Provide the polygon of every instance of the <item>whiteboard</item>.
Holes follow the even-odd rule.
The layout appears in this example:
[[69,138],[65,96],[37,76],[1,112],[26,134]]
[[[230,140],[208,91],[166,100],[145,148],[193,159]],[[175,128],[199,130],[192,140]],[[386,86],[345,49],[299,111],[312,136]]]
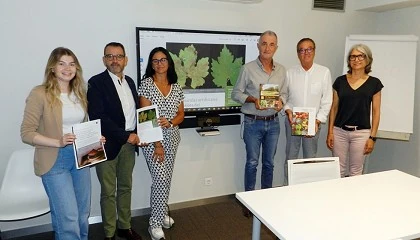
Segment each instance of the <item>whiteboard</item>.
[[348,72],[347,63],[347,56],[348,52],[353,45],[360,43],[367,45],[372,51],[373,58],[372,71],[370,75],[379,78],[383,84],[381,104],[381,117],[377,137],[384,138],[402,140],[408,140],[413,131],[414,102],[415,82],[416,57],[418,37],[413,35],[349,35],[346,39],[343,73]]

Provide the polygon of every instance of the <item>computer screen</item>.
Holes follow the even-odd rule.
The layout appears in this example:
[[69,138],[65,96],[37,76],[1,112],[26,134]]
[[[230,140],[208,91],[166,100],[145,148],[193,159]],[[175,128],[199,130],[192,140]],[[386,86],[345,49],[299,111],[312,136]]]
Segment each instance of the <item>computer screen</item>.
[[205,113],[232,113],[239,112],[241,105],[231,99],[231,93],[236,82],[241,68],[245,63],[255,60],[258,56],[258,51],[257,44],[260,33],[215,31],[172,29],[152,28],[136,27],[137,47],[137,57],[138,81],[141,81],[147,65],[148,57],[152,49],[156,47],[164,47],[169,51],[174,61],[179,83],[183,89],[185,97],[184,101],[185,115],[195,115]]

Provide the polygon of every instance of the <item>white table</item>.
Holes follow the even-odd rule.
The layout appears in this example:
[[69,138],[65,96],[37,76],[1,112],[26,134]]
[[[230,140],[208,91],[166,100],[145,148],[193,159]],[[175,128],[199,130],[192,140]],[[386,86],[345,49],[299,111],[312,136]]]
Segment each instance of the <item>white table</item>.
[[254,191],[237,193],[235,197],[254,214],[253,227],[253,240],[260,239],[260,228],[261,222],[265,225],[279,238],[283,240],[355,240],[412,239],[420,237],[420,178],[415,177],[397,170],[368,174],[360,176],[323,181]]

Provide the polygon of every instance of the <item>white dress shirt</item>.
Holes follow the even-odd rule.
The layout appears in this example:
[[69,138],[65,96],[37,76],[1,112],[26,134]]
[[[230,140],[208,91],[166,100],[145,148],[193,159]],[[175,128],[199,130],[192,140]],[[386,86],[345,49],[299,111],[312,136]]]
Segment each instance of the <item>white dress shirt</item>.
[[289,69],[286,74],[286,79],[287,99],[283,110],[291,109],[292,111],[294,107],[315,107],[317,113],[315,118],[323,123],[325,123],[328,118],[329,113],[332,103],[332,87],[331,74],[329,69],[323,66],[313,63],[312,67],[307,72],[300,64]]
[[135,129],[136,127],[136,108],[132,93],[130,88],[124,76],[124,74],[122,79],[120,81],[119,77],[109,71],[108,72],[111,77],[113,81],[119,97],[122,107],[125,118],[125,130],[127,131],[131,131]]

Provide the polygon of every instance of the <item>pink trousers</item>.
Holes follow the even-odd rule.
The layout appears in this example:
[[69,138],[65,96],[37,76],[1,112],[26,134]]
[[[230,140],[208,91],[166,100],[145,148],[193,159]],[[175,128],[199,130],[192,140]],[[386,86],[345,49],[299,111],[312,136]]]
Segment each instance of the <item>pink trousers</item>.
[[341,177],[347,176],[346,175],[348,167],[349,172],[349,176],[361,175],[363,172],[363,167],[366,156],[363,154],[365,145],[370,135],[370,129],[366,129],[353,131],[347,131],[337,127],[334,127],[334,143],[332,151],[334,157],[339,157],[340,165],[340,169]]

